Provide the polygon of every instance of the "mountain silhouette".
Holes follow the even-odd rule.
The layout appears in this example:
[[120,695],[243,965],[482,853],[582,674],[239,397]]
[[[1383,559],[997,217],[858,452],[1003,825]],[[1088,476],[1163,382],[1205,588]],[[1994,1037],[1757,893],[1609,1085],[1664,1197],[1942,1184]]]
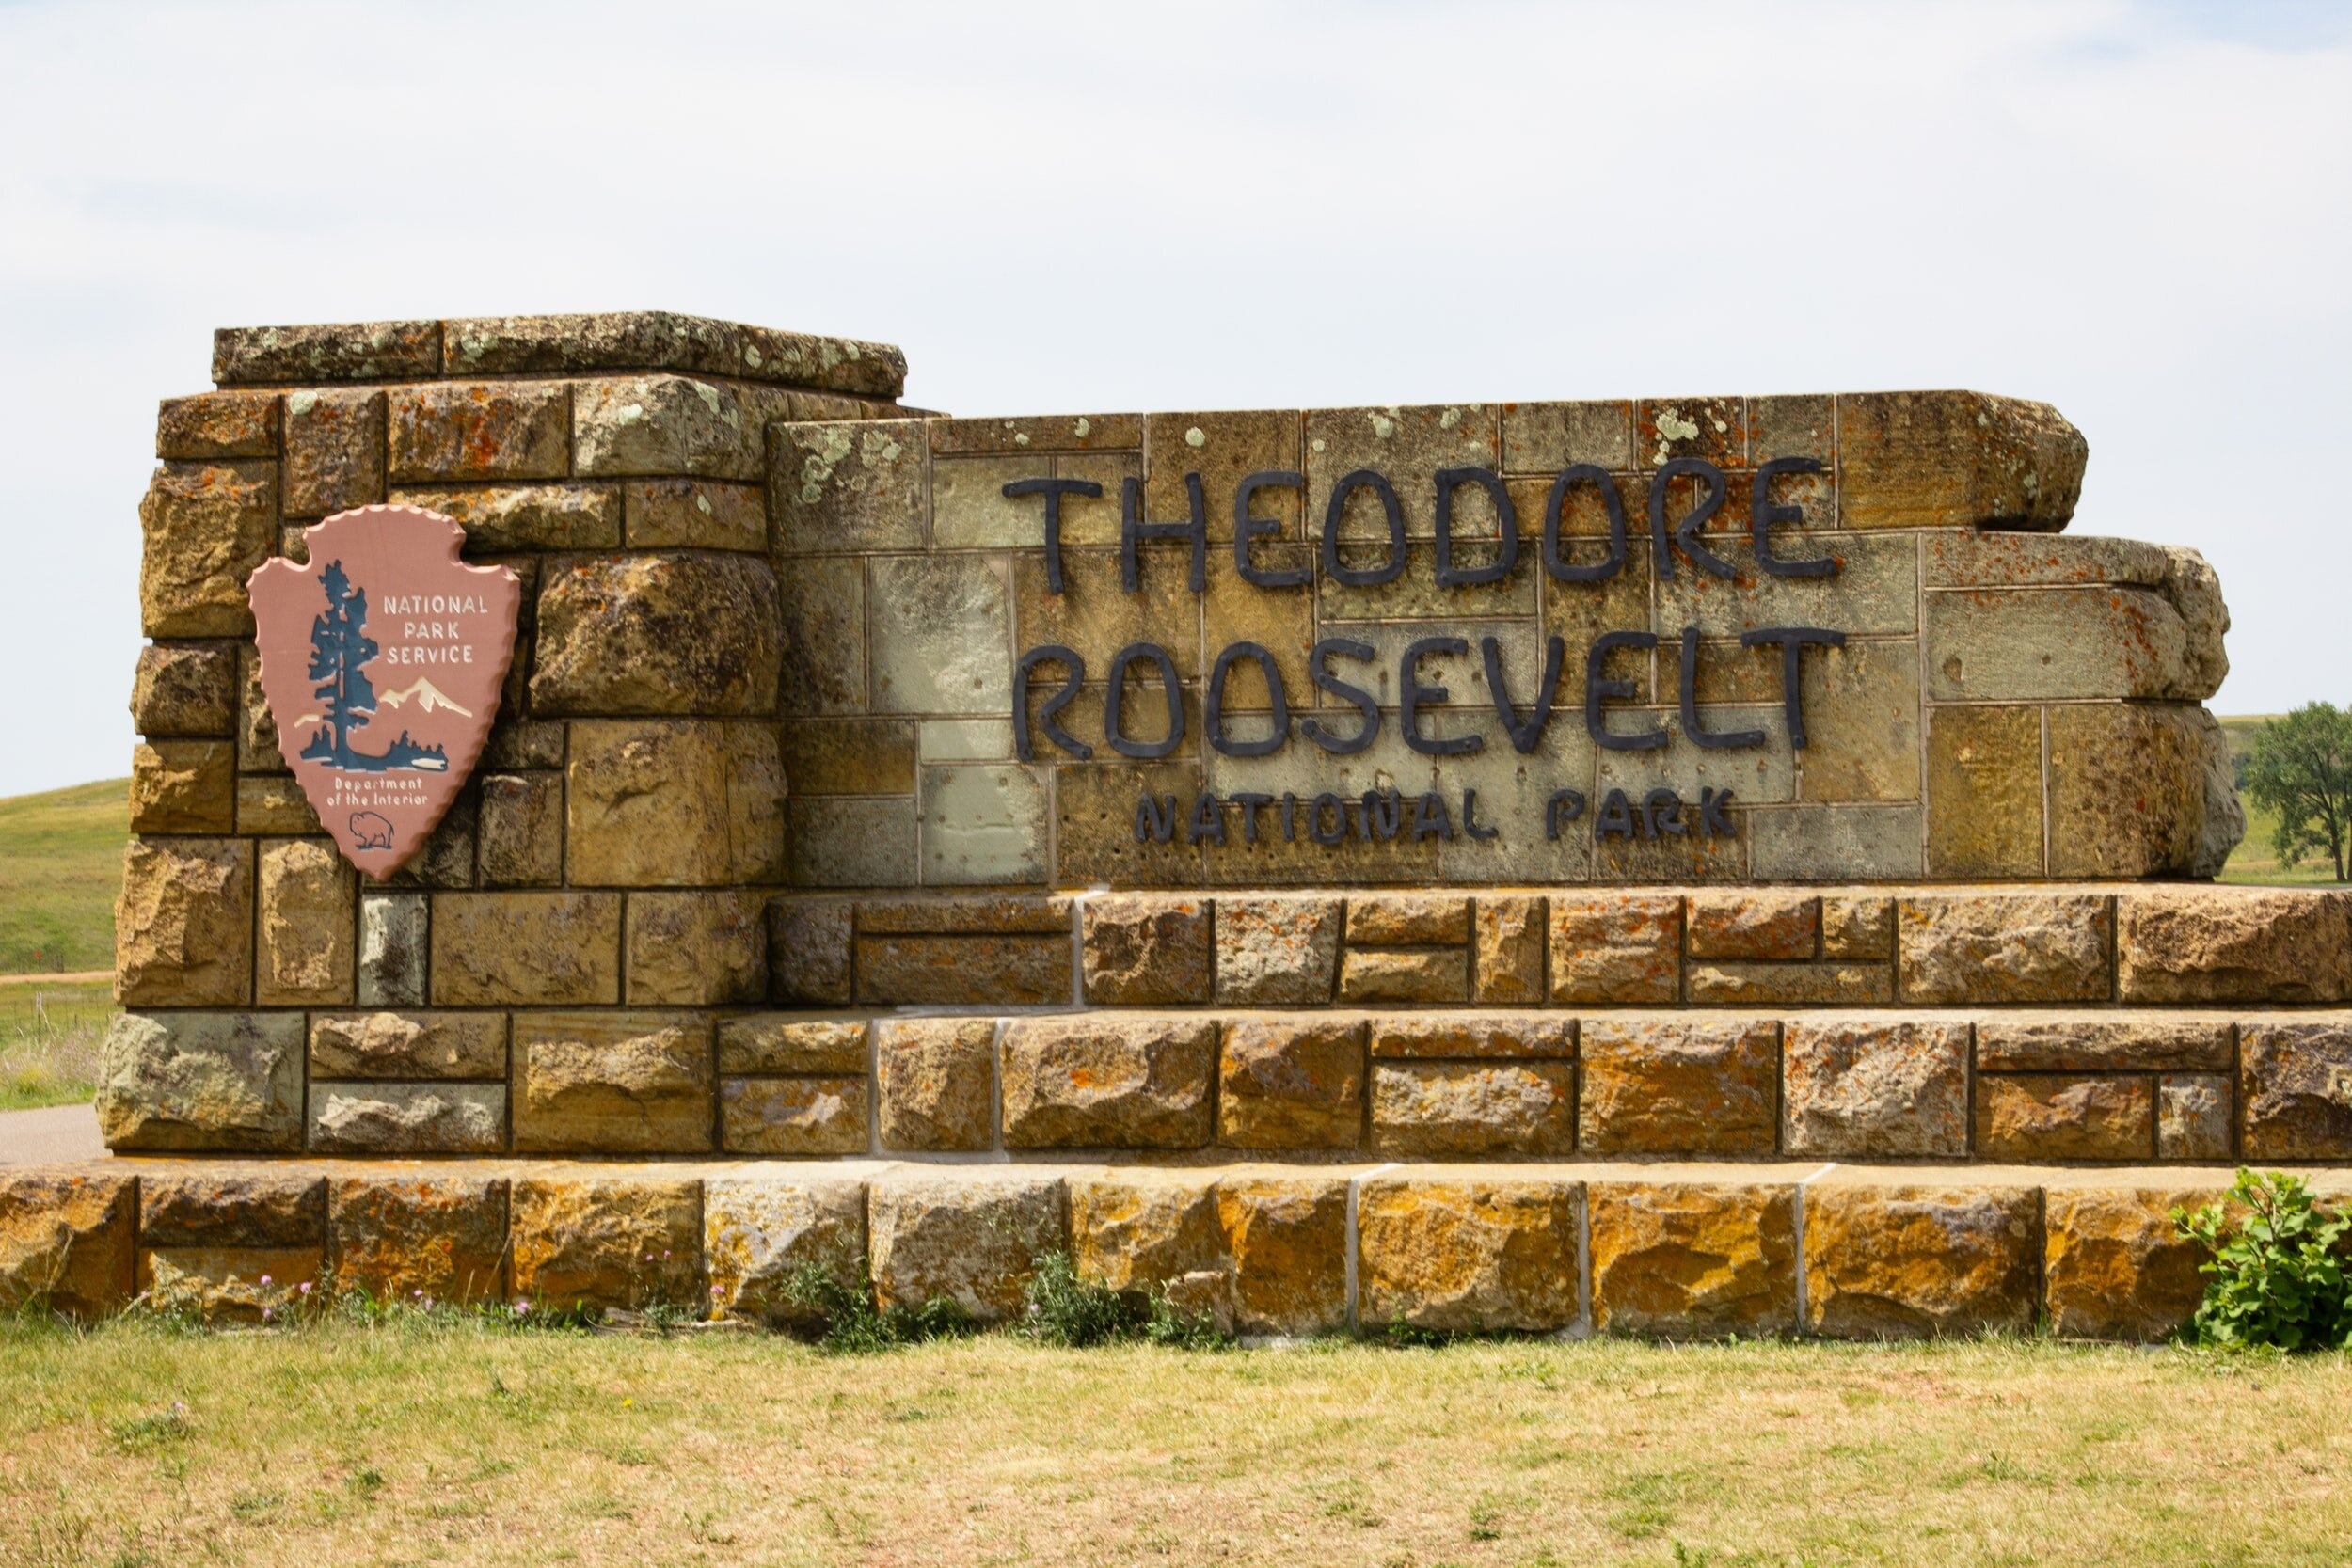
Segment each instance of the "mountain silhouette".
[[429,679],[420,677],[410,688],[380,693],[376,699],[380,705],[397,707],[413,699],[417,703],[420,713],[429,714],[438,709],[444,709],[463,717],[470,718],[474,716],[471,710],[455,703],[433,686]]

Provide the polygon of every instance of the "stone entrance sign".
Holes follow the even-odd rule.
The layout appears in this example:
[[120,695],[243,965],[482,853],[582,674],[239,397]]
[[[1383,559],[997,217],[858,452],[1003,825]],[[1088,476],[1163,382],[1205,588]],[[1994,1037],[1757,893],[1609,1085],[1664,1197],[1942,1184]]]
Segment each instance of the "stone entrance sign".
[[[1963,390],[959,418],[904,407],[897,349],[656,313],[223,331],[211,391],[166,403],[145,529],[133,815],[100,1116],[119,1163],[0,1182],[0,1295],[27,1292],[68,1227],[85,1305],[147,1289],[210,1312],[252,1310],[304,1269],[345,1287],[789,1314],[776,1283],[811,1261],[890,1303],[945,1295],[1000,1318],[1041,1250],[1256,1335],[1378,1326],[1881,1335],[2033,1323],[2101,1338],[2161,1336],[2193,1306],[2199,1279],[2165,1212],[2226,1184],[2230,1164],[2352,1160],[2352,895],[2209,885],[2244,825],[2210,697],[2226,670],[2219,587],[2194,551],[2065,533],[2087,472],[2085,437],[2046,404]],[[328,733],[319,639],[392,641],[384,595],[503,605],[492,590],[380,586],[332,515],[374,507],[450,518],[466,563],[516,582],[515,656],[495,696],[430,675],[436,712],[387,705],[416,678],[368,664],[369,722]],[[477,765],[421,847],[367,848],[294,770],[410,743],[464,771],[444,700],[487,726]],[[322,620],[368,591],[364,628]]]

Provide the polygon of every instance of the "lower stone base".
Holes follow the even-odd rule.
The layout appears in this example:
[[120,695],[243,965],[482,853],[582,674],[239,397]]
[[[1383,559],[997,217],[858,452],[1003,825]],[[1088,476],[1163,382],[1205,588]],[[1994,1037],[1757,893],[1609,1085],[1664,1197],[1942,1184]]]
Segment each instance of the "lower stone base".
[[[812,1269],[893,1307],[948,1297],[982,1323],[1016,1316],[1037,1259],[1066,1250],[1083,1275],[1122,1291],[1165,1290],[1175,1304],[1246,1337],[1290,1337],[1406,1326],[1433,1332],[1626,1333],[1672,1338],[1800,1334],[1868,1338],[2048,1327],[2069,1338],[2158,1340],[2185,1322],[2202,1291],[2195,1250],[2173,1237],[2169,1212],[2225,1192],[2233,1172],[2222,1167],[2112,1168],[1645,1163],[1174,1165],[900,1162],[722,1163],[117,1161],[0,1172],[0,1302],[93,1318],[140,1301],[216,1320],[270,1320],[338,1293],[553,1311],[655,1307],[791,1323]],[[2352,1170],[2315,1173],[2323,1193],[2352,1193]]]

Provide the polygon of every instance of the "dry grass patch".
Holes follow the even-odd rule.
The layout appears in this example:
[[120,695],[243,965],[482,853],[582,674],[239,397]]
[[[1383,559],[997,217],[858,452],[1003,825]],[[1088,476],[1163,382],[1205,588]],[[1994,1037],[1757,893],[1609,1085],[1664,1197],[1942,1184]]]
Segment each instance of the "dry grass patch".
[[2340,1355],[2291,1362],[2031,1343],[1881,1347],[1519,1343],[1196,1354],[1142,1347],[1065,1353],[988,1337],[863,1358],[834,1358],[771,1337],[701,1334],[666,1339],[506,1331],[442,1322],[213,1337],[129,1323],[83,1337],[29,1325],[0,1333],[0,1554],[8,1563],[149,1562],[1233,1563],[1437,1568],[1437,1564],[2336,1564],[2352,1540],[2352,1365]]

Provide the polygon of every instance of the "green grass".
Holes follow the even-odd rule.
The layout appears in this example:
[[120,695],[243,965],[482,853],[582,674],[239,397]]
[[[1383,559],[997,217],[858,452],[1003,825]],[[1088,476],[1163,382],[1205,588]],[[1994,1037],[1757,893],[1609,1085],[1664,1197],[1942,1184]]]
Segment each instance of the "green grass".
[[[2248,831],[2217,879],[2224,883],[2257,885],[2333,885],[2332,869],[2323,858],[2308,857],[2297,866],[2286,866],[2279,858],[2271,843],[2277,825],[2274,814],[2259,810],[2242,795]],[[2219,721],[2228,739],[2233,760],[2242,759],[2255,734],[2276,715],[2221,717]]]
[[112,780],[0,800],[0,974],[59,973],[109,969],[113,961],[113,908],[128,835],[128,780]]
[[0,986],[0,1112],[89,1101],[94,1091],[100,1041],[116,1012],[108,981],[58,984],[41,982]]
[[1406,1350],[1343,1342],[1292,1351],[1197,1354],[1146,1346],[1059,1351],[996,1334],[845,1357],[762,1335],[520,1332],[447,1317],[215,1335],[134,1319],[81,1334],[22,1322],[0,1331],[0,1563],[1038,1564],[1216,1563],[1271,1568],[1535,1568],[1541,1565],[2134,1564],[2134,1568],[2342,1564],[2352,1538],[2352,1362],[2338,1354],[2287,1360],[1996,1339],[1909,1346],[1483,1342]]

